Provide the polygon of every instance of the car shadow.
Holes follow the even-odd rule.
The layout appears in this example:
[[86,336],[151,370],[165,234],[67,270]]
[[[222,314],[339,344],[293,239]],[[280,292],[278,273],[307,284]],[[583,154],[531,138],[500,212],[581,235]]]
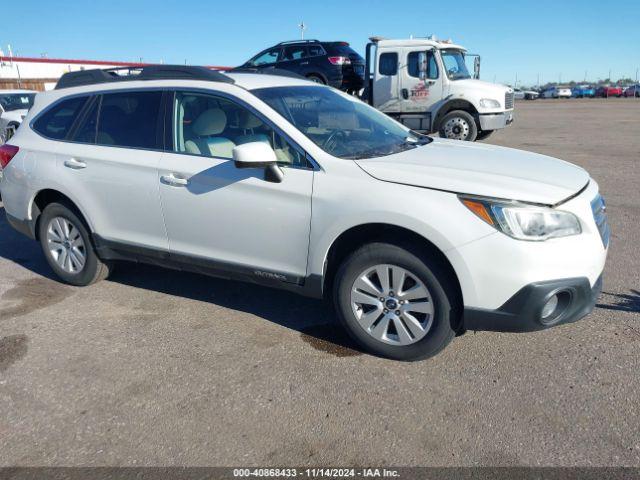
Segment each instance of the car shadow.
[[629,294],[616,294],[607,292],[603,292],[603,296],[614,299],[611,303],[599,303],[596,305],[598,308],[635,313],[640,312],[640,291],[631,288]]
[[[338,323],[329,302],[303,297],[290,292],[231,280],[223,280],[194,273],[165,269],[156,266],[125,262],[119,262],[109,280],[123,285],[214,304],[228,309],[245,312],[300,333],[301,339],[316,349],[340,357],[360,355],[359,349]],[[0,258],[16,263],[38,275],[53,280],[57,279],[46,262],[40,248],[39,243],[31,240],[17,232],[8,224],[2,204],[0,202]]]

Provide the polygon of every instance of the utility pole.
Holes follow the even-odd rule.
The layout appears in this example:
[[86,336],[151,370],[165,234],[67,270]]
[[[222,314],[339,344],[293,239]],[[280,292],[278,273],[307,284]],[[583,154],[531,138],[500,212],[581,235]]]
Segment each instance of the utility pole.
[[636,70],[636,74],[635,78],[637,84],[638,83],[638,79],[639,69],[638,67]]
[[538,72],[537,77],[537,86],[539,89],[540,85],[540,75]]
[[584,82],[588,81],[587,80],[587,75],[588,71],[586,70],[585,69]]
[[307,25],[303,22],[305,21],[301,21],[301,22],[298,26],[299,30],[300,28],[301,35],[301,39],[304,40],[304,32],[307,28]]

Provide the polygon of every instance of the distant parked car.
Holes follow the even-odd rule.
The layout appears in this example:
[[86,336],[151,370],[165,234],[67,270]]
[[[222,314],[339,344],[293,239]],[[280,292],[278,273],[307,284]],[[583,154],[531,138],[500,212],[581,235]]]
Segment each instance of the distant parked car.
[[524,99],[527,100],[534,100],[539,97],[539,93],[533,90],[525,90],[517,88],[514,88],[514,98],[520,100]]
[[596,96],[605,98],[610,97],[621,97],[623,93],[622,87],[618,86],[599,86],[596,91]]
[[22,122],[22,121],[33,104],[36,92],[29,90],[0,90],[0,143],[9,139]]
[[542,92],[542,98],[569,98],[572,96],[572,92],[570,88],[564,87],[553,86],[548,88]]
[[323,42],[315,40],[294,41],[282,42],[261,52],[235,70],[256,70],[263,71],[271,69],[287,70],[305,77],[314,82],[331,86],[346,91],[355,92],[364,87],[365,60],[345,42],[340,41],[328,42]]
[[640,84],[635,84],[637,85],[632,85],[628,87],[624,90],[623,95],[625,97],[640,97]]
[[595,87],[588,85],[577,85],[572,90],[572,96],[576,98],[594,98],[596,93]]

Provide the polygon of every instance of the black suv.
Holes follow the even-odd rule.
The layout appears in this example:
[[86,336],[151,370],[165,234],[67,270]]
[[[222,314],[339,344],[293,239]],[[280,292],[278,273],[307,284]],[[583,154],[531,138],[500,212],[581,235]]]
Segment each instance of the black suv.
[[316,40],[285,41],[261,52],[238,68],[238,70],[258,70],[275,69],[291,71],[319,83],[326,84],[345,91],[354,92],[362,88],[364,84],[364,59],[345,42],[323,42]]

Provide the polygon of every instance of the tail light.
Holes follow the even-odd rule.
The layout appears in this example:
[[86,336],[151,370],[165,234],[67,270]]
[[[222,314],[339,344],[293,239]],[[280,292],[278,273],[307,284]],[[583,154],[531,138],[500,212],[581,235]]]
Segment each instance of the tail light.
[[351,62],[350,58],[343,56],[331,56],[329,57],[328,58],[329,62],[334,65],[346,65],[351,64]]
[[5,145],[0,146],[0,168],[4,169],[18,152],[19,148],[15,146],[7,144],[3,144]]

